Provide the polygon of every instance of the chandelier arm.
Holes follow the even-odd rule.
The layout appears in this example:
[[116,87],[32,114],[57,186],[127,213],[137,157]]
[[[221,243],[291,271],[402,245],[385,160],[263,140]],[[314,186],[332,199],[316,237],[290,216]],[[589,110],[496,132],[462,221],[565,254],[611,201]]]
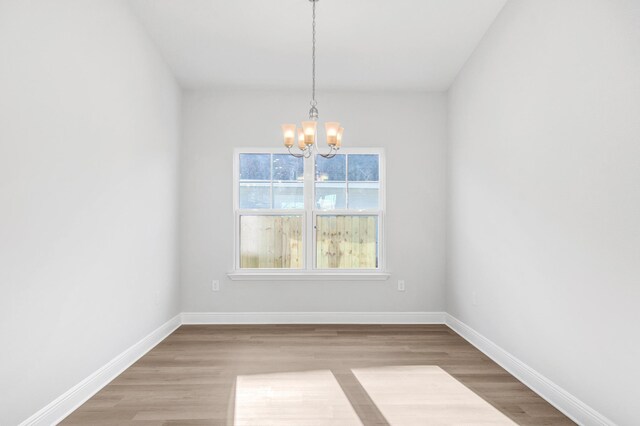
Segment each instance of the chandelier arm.
[[340,148],[335,148],[334,146],[330,146],[330,150],[327,154],[323,154],[319,152],[316,154],[324,158],[330,159],[336,156],[339,149]]
[[[291,151],[291,147],[286,148],[288,149],[289,154],[297,158],[307,158],[307,157],[304,153],[302,154],[298,154],[294,153]],[[305,152],[307,151],[302,151]]]
[[318,155],[324,158],[329,159],[333,158],[337,155],[335,153],[333,154],[321,154],[319,153]]

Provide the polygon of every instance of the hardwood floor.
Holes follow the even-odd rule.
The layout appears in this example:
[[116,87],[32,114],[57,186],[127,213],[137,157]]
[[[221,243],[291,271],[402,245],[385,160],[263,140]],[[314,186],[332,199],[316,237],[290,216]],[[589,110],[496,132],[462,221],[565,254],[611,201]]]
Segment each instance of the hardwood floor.
[[[63,425],[223,425],[246,424],[246,403],[259,404],[260,383],[271,380],[290,380],[282,389],[300,384],[323,400],[331,399],[346,417],[351,416],[345,397],[363,425],[389,425],[382,412],[386,409],[383,400],[374,401],[371,396],[378,398],[375,392],[367,392],[352,370],[361,375],[364,368],[397,366],[437,366],[515,423],[522,425],[573,425],[570,420],[447,327],[443,325],[241,325],[227,326],[183,325],[176,331],[63,421]],[[328,422],[318,424],[342,424],[339,420]],[[271,424],[254,419],[254,424]],[[236,414],[238,403],[243,411]]]

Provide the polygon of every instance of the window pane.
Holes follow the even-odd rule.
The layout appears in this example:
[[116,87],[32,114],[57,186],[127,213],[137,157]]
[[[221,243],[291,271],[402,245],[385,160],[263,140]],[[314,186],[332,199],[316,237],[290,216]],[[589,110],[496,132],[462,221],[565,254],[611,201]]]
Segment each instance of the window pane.
[[240,219],[240,268],[302,268],[304,259],[302,237],[302,216],[262,216],[242,215]]
[[341,154],[329,159],[320,156],[316,156],[316,181],[346,181],[346,155]]
[[379,156],[376,154],[350,154],[348,160],[348,181],[379,181]]
[[378,264],[378,217],[371,215],[364,216],[358,215],[317,215],[316,220],[316,267],[320,269],[376,269]]
[[346,183],[321,182],[323,183],[316,183],[315,195],[317,208],[323,210],[346,209]]
[[367,209],[378,209],[379,203],[378,204],[379,196],[379,182],[359,182],[353,183],[349,182],[348,187],[348,209],[358,209],[362,210]]
[[268,209],[271,208],[270,197],[271,192],[269,183],[240,183],[239,194],[239,203],[241,209],[253,209],[264,208]]
[[302,181],[304,176],[303,167],[303,158],[296,158],[288,154],[273,154],[273,181]]
[[271,154],[240,154],[239,162],[240,170],[240,180],[270,180],[271,158]]
[[274,183],[273,188],[273,209],[303,209],[304,207],[303,183]]

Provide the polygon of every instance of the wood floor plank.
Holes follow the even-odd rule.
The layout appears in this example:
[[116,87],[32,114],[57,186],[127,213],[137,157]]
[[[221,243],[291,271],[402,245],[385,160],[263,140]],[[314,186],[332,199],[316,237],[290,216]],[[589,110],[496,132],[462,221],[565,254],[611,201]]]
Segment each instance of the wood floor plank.
[[439,367],[518,425],[570,425],[574,423],[447,327],[442,325],[186,325],[181,327],[64,420],[62,425],[233,425],[237,376],[243,376],[318,371],[331,372],[364,425],[380,426],[389,424],[373,401],[350,372],[355,369],[395,366],[435,366]]

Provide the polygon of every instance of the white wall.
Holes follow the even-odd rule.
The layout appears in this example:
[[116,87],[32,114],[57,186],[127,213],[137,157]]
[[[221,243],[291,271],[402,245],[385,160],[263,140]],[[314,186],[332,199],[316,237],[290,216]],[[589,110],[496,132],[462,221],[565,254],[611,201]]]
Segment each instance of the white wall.
[[[446,148],[446,100],[444,94],[343,92],[331,93],[320,89],[319,104],[321,120],[341,120],[345,128],[345,146],[360,147],[374,146],[386,148],[387,174],[387,265],[392,274],[390,281],[374,282],[249,282],[229,281],[225,274],[233,269],[232,163],[234,147],[281,147],[280,123],[304,120],[309,107],[309,93],[293,91],[215,91],[207,93],[195,92],[185,95],[183,115],[184,133],[181,155],[181,278],[184,311],[307,312],[441,311],[444,307],[445,170]],[[212,279],[222,280],[220,292],[211,292]],[[397,279],[406,279],[406,292],[397,292]]]
[[[620,425],[637,424],[639,418],[640,342],[638,336],[640,289],[640,5],[637,1],[601,0],[510,0],[456,80],[450,92],[450,241],[447,296],[448,311],[595,409]],[[472,303],[475,291],[478,303]]]
[[0,264],[0,424],[13,426],[31,415],[179,312],[176,258],[177,147],[179,135],[180,94],[173,78],[123,2],[83,0],[31,1],[0,1]]

